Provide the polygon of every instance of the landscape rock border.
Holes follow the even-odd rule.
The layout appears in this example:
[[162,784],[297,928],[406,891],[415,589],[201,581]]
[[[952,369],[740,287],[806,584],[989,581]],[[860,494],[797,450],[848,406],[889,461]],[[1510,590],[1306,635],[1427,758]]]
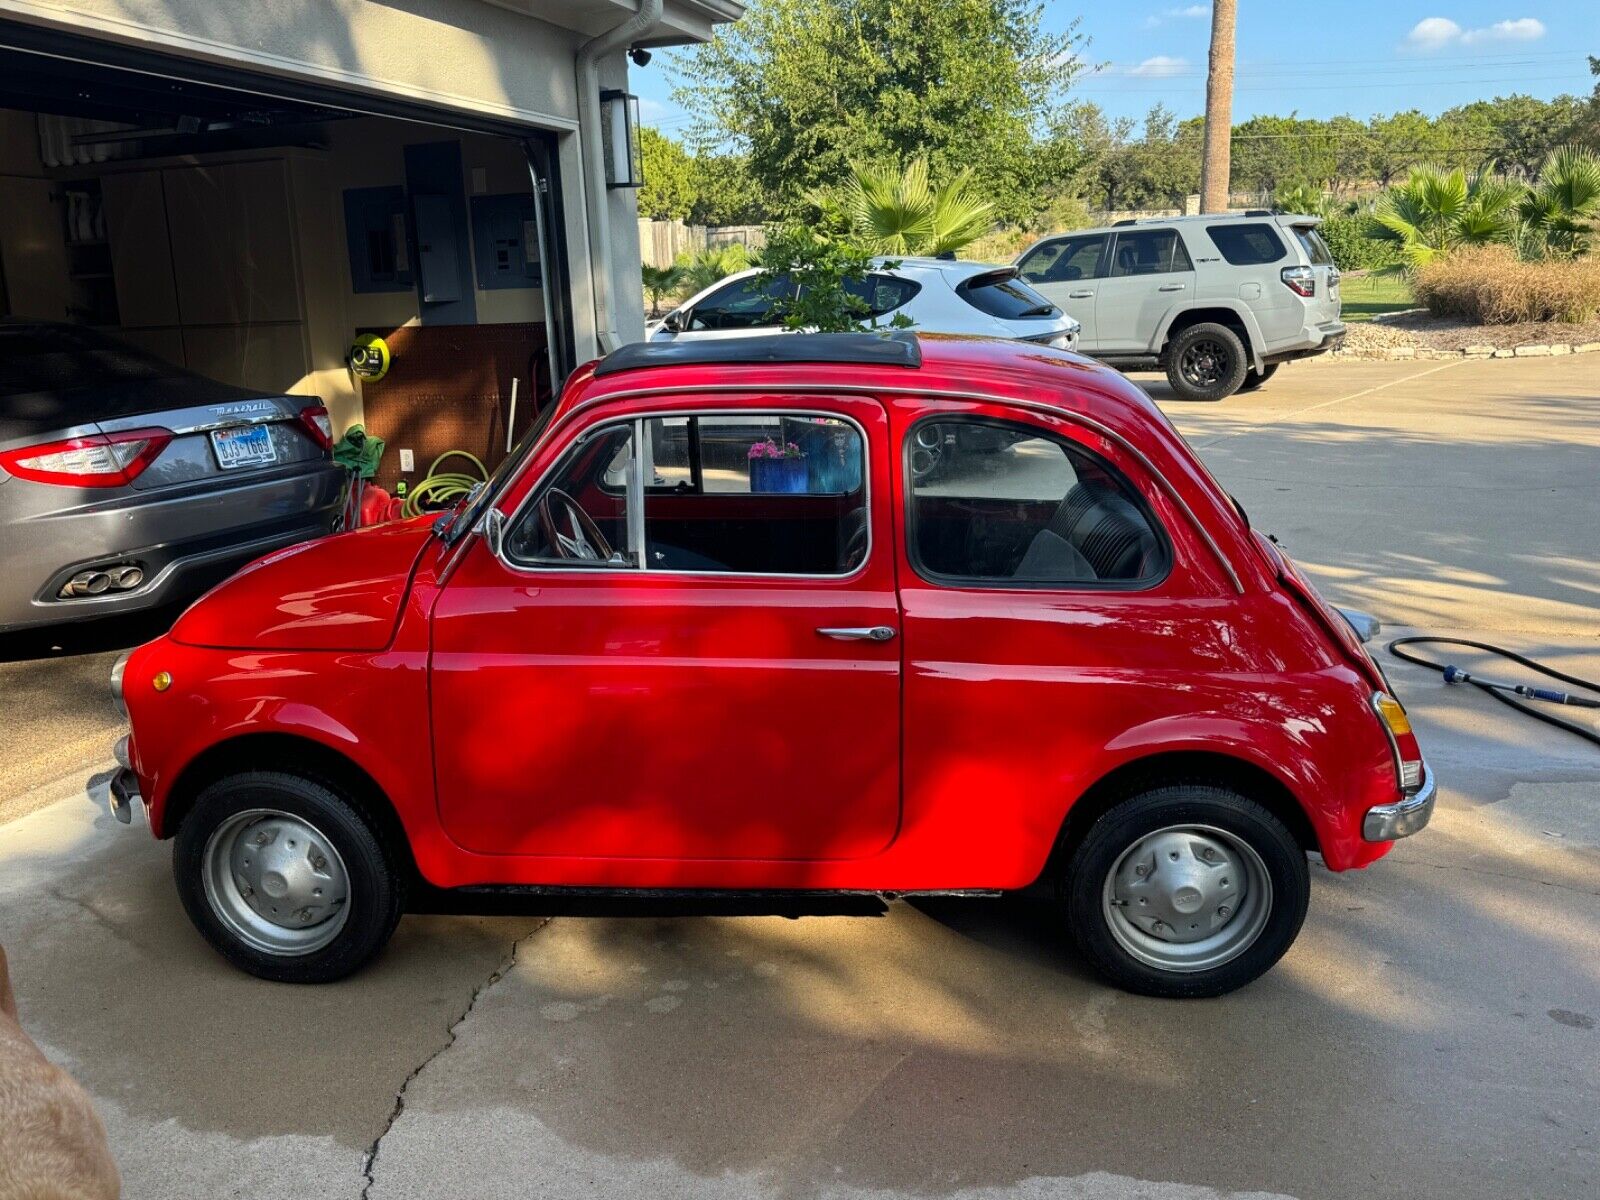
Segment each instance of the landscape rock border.
[[1487,345],[1473,345],[1458,349],[1409,346],[1349,349],[1343,348],[1317,358],[1327,361],[1359,359],[1366,360],[1433,360],[1544,357],[1572,354],[1600,353],[1600,342],[1558,343],[1520,345],[1515,347],[1495,347]]

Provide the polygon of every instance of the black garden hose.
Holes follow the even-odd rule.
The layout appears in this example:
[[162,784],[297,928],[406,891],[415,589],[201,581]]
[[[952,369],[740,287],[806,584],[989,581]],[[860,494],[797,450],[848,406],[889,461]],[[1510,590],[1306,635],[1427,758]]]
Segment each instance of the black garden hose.
[[1575,695],[1537,686],[1503,683],[1476,678],[1452,664],[1440,663],[1400,649],[1408,645],[1448,645],[1470,648],[1504,658],[1539,674],[1600,695],[1600,683],[1562,672],[1503,647],[1471,640],[1430,636],[1410,636],[1393,640],[1386,645],[1389,653],[1402,660],[1441,672],[1446,683],[1468,683],[1485,692],[1496,700],[1547,724],[1563,729],[1600,747],[1600,732],[1580,724],[1559,718],[1514,698],[1520,696],[1549,703],[1600,709],[1600,699]]

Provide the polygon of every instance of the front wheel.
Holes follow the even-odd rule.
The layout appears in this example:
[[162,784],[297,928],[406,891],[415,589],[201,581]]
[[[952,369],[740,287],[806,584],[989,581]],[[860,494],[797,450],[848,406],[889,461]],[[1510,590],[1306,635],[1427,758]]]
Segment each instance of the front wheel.
[[226,959],[252,975],[280,982],[317,983],[340,979],[361,967],[379,952],[394,931],[403,907],[404,880],[370,819],[355,800],[318,781],[280,772],[252,771],[222,779],[206,787],[182,823],[175,839],[173,866],[179,897],[196,928]]
[[1275,964],[1296,938],[1308,908],[1310,880],[1305,854],[1283,823],[1256,802],[1221,787],[1176,784],[1151,790],[1117,804],[1092,825],[1070,857],[1064,891],[1070,931],[1082,952],[1110,981],[1131,992],[1164,997],[1204,997],[1225,994],[1253,981]]
[[1181,331],[1170,343],[1167,355],[1167,378],[1174,391],[1185,400],[1218,401],[1236,392],[1245,381],[1249,365],[1244,344],[1238,334],[1226,326],[1208,322],[1193,325]]

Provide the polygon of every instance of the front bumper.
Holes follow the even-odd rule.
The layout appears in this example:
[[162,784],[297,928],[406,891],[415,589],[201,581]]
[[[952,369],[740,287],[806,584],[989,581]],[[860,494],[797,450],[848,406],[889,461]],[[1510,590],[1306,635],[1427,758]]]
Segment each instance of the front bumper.
[[1376,806],[1368,810],[1364,816],[1362,826],[1363,840],[1370,842],[1388,842],[1413,835],[1425,827],[1430,821],[1436,799],[1437,781],[1431,769],[1424,762],[1424,782],[1418,792],[1395,803]]
[[88,799],[97,807],[105,807],[118,822],[126,825],[131,824],[134,807],[145,808],[138,779],[131,766],[130,737],[126,734],[115,744],[114,755],[118,763],[118,769],[108,777],[94,777],[87,787]]

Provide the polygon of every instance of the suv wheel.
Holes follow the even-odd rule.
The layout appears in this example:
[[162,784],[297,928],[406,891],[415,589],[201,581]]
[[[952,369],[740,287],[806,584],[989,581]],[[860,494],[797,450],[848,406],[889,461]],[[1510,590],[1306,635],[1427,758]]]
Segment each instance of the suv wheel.
[[1308,908],[1310,882],[1306,855],[1285,826],[1262,806],[1230,790],[1200,784],[1155,788],[1118,804],[1094,822],[1071,856],[1064,887],[1069,928],[1082,953],[1113,983],[1135,993],[1167,997],[1210,997],[1230,992],[1256,979],[1277,962],[1297,936]]
[[1242,392],[1251,392],[1263,386],[1276,372],[1281,364],[1272,363],[1265,366],[1263,370],[1258,373],[1254,368],[1248,369],[1244,382],[1237,391]]
[[358,969],[379,952],[394,930],[402,910],[404,881],[370,821],[353,801],[322,783],[285,773],[253,771],[222,779],[205,788],[177,832],[173,860],[176,887],[191,921],[211,945],[236,966],[258,977],[281,982],[318,983],[339,979]]
[[1223,399],[1237,391],[1246,379],[1248,360],[1243,342],[1234,331],[1222,324],[1200,323],[1184,329],[1169,344],[1167,356],[1167,375],[1170,386],[1182,399],[1214,401]]

